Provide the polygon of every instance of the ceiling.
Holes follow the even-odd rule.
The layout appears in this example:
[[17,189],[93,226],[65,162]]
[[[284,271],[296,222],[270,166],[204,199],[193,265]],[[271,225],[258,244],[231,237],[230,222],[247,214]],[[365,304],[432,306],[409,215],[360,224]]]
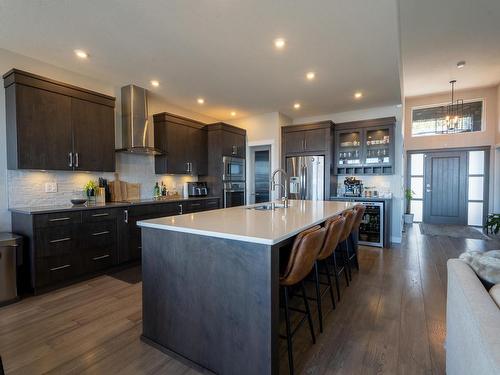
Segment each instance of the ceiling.
[[[34,1],[0,0],[0,47],[102,80],[117,86],[134,83],[156,91],[170,103],[219,119],[229,119],[231,111],[237,111],[237,117],[275,111],[279,111],[293,118],[317,115],[400,103],[398,19],[396,0],[317,0],[313,1],[267,0],[150,0],[146,2],[134,0],[54,0]],[[85,49],[91,55],[87,61],[78,60],[73,53],[75,48]],[[285,37],[287,44],[283,51],[276,50],[272,41],[278,37]],[[316,79],[310,83],[304,76],[310,69],[316,73]],[[363,97],[360,101],[353,98],[354,91],[363,91]],[[148,83],[153,79],[160,81],[160,87],[152,88]],[[419,48],[421,41],[408,35],[408,39]],[[205,98],[205,105],[196,104],[197,97]],[[293,110],[295,101],[302,103],[300,110]]]
[[[402,60],[404,91],[404,96],[414,96],[446,91],[450,89],[449,80],[457,79],[457,89],[461,89],[499,84],[500,80],[500,0],[399,0]],[[462,60],[466,60],[466,67],[457,70],[456,63]]]

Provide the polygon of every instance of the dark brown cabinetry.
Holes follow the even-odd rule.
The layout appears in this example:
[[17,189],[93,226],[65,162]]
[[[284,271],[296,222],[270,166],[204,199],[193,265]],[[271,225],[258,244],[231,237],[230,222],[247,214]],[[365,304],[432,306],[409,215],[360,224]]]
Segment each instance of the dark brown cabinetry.
[[376,119],[337,124],[335,128],[335,173],[339,175],[373,175],[394,174],[394,132],[396,120],[394,117]]
[[138,221],[193,212],[197,212],[219,208],[219,198],[207,198],[168,202],[158,202],[118,207],[44,213],[30,213],[12,212],[13,231],[24,236],[27,245],[24,256],[24,265],[21,272],[25,289],[39,291],[101,272],[115,266],[141,259],[141,229],[136,225]]
[[154,124],[155,146],[166,154],[155,156],[155,173],[160,174],[164,173],[173,174],[184,174],[197,175],[206,173],[207,163],[207,134],[204,128],[205,124],[186,118],[165,112],[154,115]]
[[9,169],[79,170],[92,171],[115,171],[114,112],[115,98],[80,88],[22,71],[14,69],[3,75],[6,96],[7,142],[7,160]]
[[[232,128],[221,126],[222,130],[222,155],[242,158],[246,158],[246,132],[242,132],[238,127],[236,131]],[[217,126],[217,124],[214,125]]]

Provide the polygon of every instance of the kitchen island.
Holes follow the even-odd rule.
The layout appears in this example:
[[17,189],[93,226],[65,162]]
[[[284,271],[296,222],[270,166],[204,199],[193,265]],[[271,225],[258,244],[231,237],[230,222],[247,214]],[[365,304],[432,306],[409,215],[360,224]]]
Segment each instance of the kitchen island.
[[166,352],[185,358],[199,367],[220,374],[277,374],[279,370],[278,344],[279,336],[279,264],[280,249],[293,241],[294,236],[306,229],[319,224],[353,206],[352,202],[302,201],[290,201],[289,207],[272,210],[258,209],[254,206],[236,207],[192,214],[148,220],[137,222],[142,229],[143,307],[143,340]]

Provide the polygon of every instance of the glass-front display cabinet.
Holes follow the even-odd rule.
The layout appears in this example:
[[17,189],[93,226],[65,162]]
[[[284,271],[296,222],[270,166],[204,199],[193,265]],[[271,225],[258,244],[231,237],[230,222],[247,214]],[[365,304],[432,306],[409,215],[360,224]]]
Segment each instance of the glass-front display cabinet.
[[394,117],[376,119],[337,124],[335,126],[335,139],[336,141],[334,153],[335,157],[335,173],[338,175],[373,175],[394,174],[394,132],[396,120]]

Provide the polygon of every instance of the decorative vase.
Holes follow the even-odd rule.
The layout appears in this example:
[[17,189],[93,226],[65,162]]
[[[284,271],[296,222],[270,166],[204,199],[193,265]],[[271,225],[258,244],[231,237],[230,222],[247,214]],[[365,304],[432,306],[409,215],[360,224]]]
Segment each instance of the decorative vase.
[[413,224],[414,216],[414,214],[404,214],[404,222],[405,224],[409,224],[409,225]]

